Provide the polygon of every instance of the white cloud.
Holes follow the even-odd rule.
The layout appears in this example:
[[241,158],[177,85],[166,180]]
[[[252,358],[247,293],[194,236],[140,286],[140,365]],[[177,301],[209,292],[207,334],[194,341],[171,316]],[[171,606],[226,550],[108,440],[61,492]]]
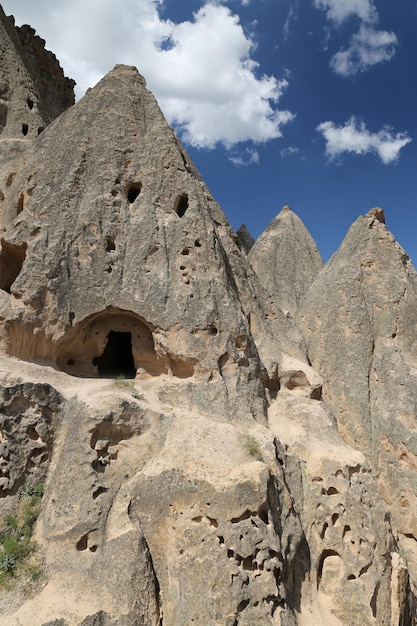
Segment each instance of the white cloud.
[[287,40],[291,34],[291,30],[293,22],[295,22],[298,18],[299,8],[299,4],[298,0],[294,0],[294,3],[290,6],[285,23],[284,24],[282,33],[283,33],[284,40]]
[[395,53],[397,38],[394,33],[382,30],[377,30],[375,26],[379,18],[373,0],[314,0],[315,7],[325,11],[328,20],[338,26],[350,18],[355,16],[361,20],[359,30],[352,36],[348,47],[340,50],[331,58],[330,65],[337,74],[346,77],[352,77],[359,73],[366,71],[378,63],[390,60]]
[[281,158],[285,158],[293,156],[299,153],[299,149],[297,147],[293,146],[288,146],[288,147],[281,150],[280,153]]
[[321,9],[326,11],[327,19],[339,25],[340,24],[352,16],[356,16],[362,20],[369,23],[377,20],[377,13],[372,0],[315,0],[314,3],[316,8]]
[[258,150],[246,148],[243,152],[237,153],[231,152],[229,155],[229,160],[235,165],[239,167],[247,166],[252,165],[258,165],[260,161]]
[[67,74],[78,82],[77,93],[81,95],[117,63],[135,65],[144,76],[170,123],[175,123],[181,130],[182,138],[194,146],[210,148],[221,142],[227,147],[249,140],[258,143],[281,137],[282,127],[294,117],[292,113],[278,108],[278,102],[288,84],[286,80],[261,74],[259,66],[252,57],[255,46],[253,38],[244,31],[238,16],[220,2],[207,0],[203,7],[188,21],[177,23],[164,18],[164,0],[124,0],[122,9],[119,0],[55,0],[53,4],[48,0],[38,0],[35,8],[32,0],[21,0],[17,8],[13,0],[6,0],[3,4],[6,11],[14,12],[17,21],[31,22],[60,60]]
[[397,38],[395,34],[391,32],[374,30],[373,28],[362,25],[359,31],[352,38],[349,47],[345,50],[341,50],[332,57],[330,64],[334,71],[340,75],[348,77],[367,70],[374,65],[381,62],[390,60],[395,53],[395,47],[397,43]]
[[398,133],[394,134],[391,128],[386,126],[381,130],[375,133],[368,132],[365,123],[358,121],[353,115],[348,122],[343,126],[336,126],[333,122],[327,121],[319,125],[317,129],[323,136],[326,141],[326,154],[332,161],[345,152],[348,152],[360,155],[370,153],[376,153],[384,164],[388,164],[396,161],[399,157],[399,153],[402,148],[412,141],[406,132]]

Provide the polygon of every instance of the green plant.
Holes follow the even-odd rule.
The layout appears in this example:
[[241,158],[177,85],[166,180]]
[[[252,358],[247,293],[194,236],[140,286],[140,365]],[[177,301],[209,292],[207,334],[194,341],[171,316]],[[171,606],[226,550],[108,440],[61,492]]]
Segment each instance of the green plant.
[[255,458],[259,460],[263,459],[262,458],[262,454],[259,445],[257,441],[254,437],[250,435],[246,435],[246,439],[245,446],[248,453]]
[[28,481],[19,491],[19,499],[15,511],[5,516],[3,523],[3,528],[0,534],[0,581],[4,581],[7,578],[15,575],[17,569],[28,565],[27,558],[30,554],[36,550],[36,543],[31,540],[34,525],[40,513],[41,501],[44,489],[43,483],[39,483],[33,484]]
[[18,521],[16,517],[16,516],[9,514],[5,516],[5,524],[7,528],[11,529],[16,530],[18,525]]
[[137,392],[133,392],[132,395],[135,399],[139,400],[143,400],[144,398],[143,394],[141,394]]
[[134,385],[134,381],[131,379],[126,379],[124,375],[121,374],[117,379],[114,379],[112,384],[117,387],[120,388],[132,391],[135,389]]
[[27,496],[31,497],[35,497],[39,499],[43,498],[44,490],[44,485],[42,482],[32,483],[28,481],[19,489],[19,497],[22,498]]

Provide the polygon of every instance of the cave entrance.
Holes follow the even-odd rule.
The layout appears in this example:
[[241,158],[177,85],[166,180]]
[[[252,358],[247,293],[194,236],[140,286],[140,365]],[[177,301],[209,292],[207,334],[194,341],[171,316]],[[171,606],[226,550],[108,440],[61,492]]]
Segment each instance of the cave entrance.
[[107,344],[101,356],[93,358],[93,365],[98,366],[98,375],[102,378],[115,378],[120,377],[131,378],[135,378],[136,372],[132,350],[132,338],[130,332],[126,332],[110,331],[107,337]]

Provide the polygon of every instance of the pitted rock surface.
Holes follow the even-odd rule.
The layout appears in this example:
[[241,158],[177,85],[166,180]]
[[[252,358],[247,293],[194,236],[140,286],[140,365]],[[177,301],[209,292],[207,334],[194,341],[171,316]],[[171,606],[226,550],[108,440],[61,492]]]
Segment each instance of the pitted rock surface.
[[[415,367],[416,275],[408,258],[386,229],[381,208],[358,220],[338,252],[325,268],[309,233],[287,206],[277,217],[248,254],[233,231],[135,67],[117,66],[72,107],[71,84],[29,26],[19,30],[0,10],[2,66],[0,116],[0,212],[2,227],[0,258],[0,437],[0,542],[21,488],[33,481],[44,481],[45,491],[33,538],[38,548],[32,556],[42,567],[39,579],[30,581],[20,567],[0,598],[0,626],[294,626],[416,626],[416,524]],[[45,71],[52,79],[42,91]]]

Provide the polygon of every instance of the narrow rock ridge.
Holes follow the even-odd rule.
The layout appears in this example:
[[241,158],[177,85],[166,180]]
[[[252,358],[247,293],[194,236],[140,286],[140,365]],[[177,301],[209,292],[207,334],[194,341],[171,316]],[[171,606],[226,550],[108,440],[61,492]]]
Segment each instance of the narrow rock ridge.
[[45,49],[45,41],[35,34],[34,30],[28,26],[15,27],[13,17],[6,17],[0,5],[0,60],[2,71],[0,87],[0,140],[9,139],[33,139],[53,120],[74,103],[74,81],[66,78],[54,54]]

